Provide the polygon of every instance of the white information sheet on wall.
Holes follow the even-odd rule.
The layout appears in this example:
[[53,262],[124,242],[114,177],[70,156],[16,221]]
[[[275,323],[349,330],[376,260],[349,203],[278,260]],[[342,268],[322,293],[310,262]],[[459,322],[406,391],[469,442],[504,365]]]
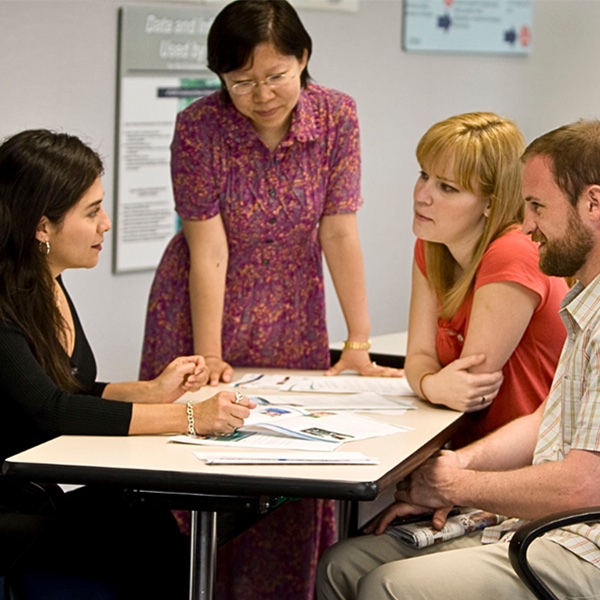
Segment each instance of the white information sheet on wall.
[[412,52],[455,52],[509,54],[520,55],[529,53],[532,47],[533,17],[533,0],[404,0],[403,32],[402,43],[404,50]]
[[170,175],[170,146],[177,113],[198,98],[219,88],[218,79],[206,68],[206,36],[215,13],[213,8],[179,8],[157,6],[131,6],[121,9],[117,142],[116,197],[114,271],[122,272],[152,269],[156,267],[167,244],[179,227],[174,205]]

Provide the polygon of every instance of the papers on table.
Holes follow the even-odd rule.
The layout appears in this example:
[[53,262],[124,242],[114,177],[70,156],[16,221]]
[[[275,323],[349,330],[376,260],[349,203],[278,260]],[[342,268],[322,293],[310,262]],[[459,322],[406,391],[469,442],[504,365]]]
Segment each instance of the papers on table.
[[325,452],[331,452],[340,446],[342,442],[333,443],[326,441],[305,440],[281,435],[266,435],[247,432],[243,434],[238,433],[222,437],[200,436],[193,437],[184,435],[171,437],[169,441],[180,443],[205,446],[222,447],[257,448],[276,449],[280,451],[285,452],[289,450]]
[[[249,394],[257,405],[241,428],[227,436],[177,436],[170,439],[175,442],[202,445],[319,452],[329,453],[345,442],[392,434],[408,430],[411,428],[386,423],[355,413],[360,412],[375,412],[396,413],[415,408],[412,400],[397,396],[415,396],[404,378],[376,378],[356,376],[323,377],[253,374],[248,374],[230,385],[236,388],[271,390],[285,394]],[[277,453],[279,458],[287,459],[289,455]],[[396,396],[388,399],[383,395]]]
[[307,412],[295,407],[285,406],[258,406],[252,412],[239,432],[264,432],[268,430],[289,436],[320,441],[339,442],[352,441],[396,433],[407,429],[406,428],[381,422],[365,417],[349,413],[340,413],[329,411],[315,411]]
[[[195,437],[179,436],[170,439],[179,442],[213,445],[226,445],[250,447],[301,449],[315,451],[331,451],[338,447],[341,443],[396,433],[408,430],[408,428],[389,424],[351,413],[341,413],[330,411],[314,411],[308,412],[297,407],[285,406],[259,405],[254,409],[242,427],[232,434],[224,436],[199,436]],[[296,444],[299,440],[306,444]]]
[[197,458],[209,465],[220,465],[224,464],[237,465],[264,464],[283,464],[287,465],[294,464],[339,464],[367,465],[378,464],[378,459],[368,457],[362,453],[358,452],[294,452],[283,455],[278,452],[258,452],[246,451],[239,453],[234,452],[225,454],[218,454],[212,451],[208,452],[198,451],[194,453]]
[[250,394],[250,398],[259,405],[284,406],[300,407],[306,410],[327,410],[344,411],[348,410],[359,411],[394,411],[412,409],[416,408],[411,399],[390,399],[373,392],[364,392],[353,394],[340,395],[322,394],[312,394],[294,395],[290,394],[274,395],[256,395]]
[[330,377],[316,376],[292,376],[253,374],[246,374],[232,386],[247,389],[270,389],[281,391],[331,393],[348,393],[373,392],[386,395],[403,396],[415,396],[405,377],[389,378],[381,377],[341,376]]

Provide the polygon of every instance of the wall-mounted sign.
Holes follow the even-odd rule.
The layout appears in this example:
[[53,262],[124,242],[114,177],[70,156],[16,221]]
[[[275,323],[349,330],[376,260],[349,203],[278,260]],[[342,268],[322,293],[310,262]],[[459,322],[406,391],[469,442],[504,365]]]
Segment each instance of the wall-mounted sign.
[[218,79],[206,68],[206,36],[218,9],[211,7],[180,8],[148,5],[123,7],[120,12],[119,78],[117,107],[116,198],[114,272],[124,272],[156,268],[166,245],[178,228],[170,179],[170,145],[177,113],[196,99],[218,88]]
[[532,47],[533,15],[533,0],[404,0],[402,45],[404,50],[412,52],[431,52],[484,53],[522,55],[530,52]]
[[[290,0],[290,3],[297,9],[311,9],[331,11],[352,12],[358,12],[359,0]],[[202,0],[208,4],[218,4],[221,9],[232,0]]]
[[333,11],[354,12],[358,12],[359,0],[290,0],[296,9],[312,9]]

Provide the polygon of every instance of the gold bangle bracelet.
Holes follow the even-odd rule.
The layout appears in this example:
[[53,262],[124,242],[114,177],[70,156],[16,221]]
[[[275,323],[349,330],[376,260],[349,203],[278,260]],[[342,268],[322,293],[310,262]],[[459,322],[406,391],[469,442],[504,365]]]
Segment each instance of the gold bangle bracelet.
[[370,339],[365,342],[362,342],[346,340],[343,345],[343,349],[364,350],[369,350],[371,347],[371,341]]
[[422,385],[423,381],[427,376],[435,374],[435,372],[425,372],[421,377],[418,385],[421,396],[424,400],[429,401],[430,401],[426,394],[424,392],[422,388]]

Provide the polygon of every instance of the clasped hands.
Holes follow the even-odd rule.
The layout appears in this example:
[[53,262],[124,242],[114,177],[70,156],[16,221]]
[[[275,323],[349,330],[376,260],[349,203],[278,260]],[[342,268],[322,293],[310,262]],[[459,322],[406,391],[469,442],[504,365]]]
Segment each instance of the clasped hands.
[[456,453],[448,450],[442,450],[414,471],[408,477],[397,484],[397,490],[394,496],[396,502],[388,507],[379,519],[372,523],[365,529],[365,533],[383,534],[390,523],[397,517],[405,517],[413,515],[430,515],[433,510],[432,524],[438,530],[444,527],[448,514],[456,504],[454,490],[459,488],[460,475],[464,470]]
[[209,371],[203,357],[198,355],[191,356],[181,356],[171,361],[159,375],[155,379],[150,382],[155,389],[155,393],[159,402],[166,403],[171,403],[175,401],[185,393],[197,391],[207,383],[209,376]]
[[486,358],[484,354],[473,354],[456,359],[435,373],[427,374],[421,379],[421,391],[430,402],[437,404],[442,404],[460,412],[472,412],[481,410],[488,407],[496,397],[503,382],[503,375],[502,370],[486,373],[472,373],[472,369],[484,363]]

